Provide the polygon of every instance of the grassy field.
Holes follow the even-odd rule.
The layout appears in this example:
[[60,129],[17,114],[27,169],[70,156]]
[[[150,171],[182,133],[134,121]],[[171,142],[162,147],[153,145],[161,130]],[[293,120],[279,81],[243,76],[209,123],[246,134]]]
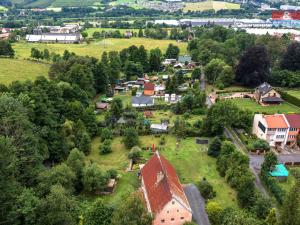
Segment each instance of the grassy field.
[[23,81],[28,79],[33,80],[38,76],[48,76],[49,64],[41,63],[32,61],[17,59],[12,59],[0,58],[0,83],[4,84],[8,84],[16,80]]
[[242,109],[247,109],[255,113],[273,114],[276,113],[298,113],[300,112],[300,108],[297,107],[285,102],[283,104],[271,106],[262,106],[254,101],[250,99],[231,99],[233,100],[228,100],[226,101],[231,101],[235,103],[236,105]]
[[0,5],[0,12],[7,11],[7,8],[3,6]]
[[185,54],[186,52],[187,43],[179,42],[178,44],[176,41],[168,40],[157,40],[145,38],[132,38],[130,39],[107,39],[99,41],[93,42],[89,44],[84,43],[80,44],[53,44],[35,43],[31,43],[19,42],[12,45],[14,49],[17,57],[27,58],[30,57],[30,52],[33,47],[38,48],[36,49],[42,50],[46,48],[51,52],[59,53],[62,54],[66,50],[73,52],[79,55],[86,56],[93,56],[99,59],[104,51],[119,51],[132,45],[141,46],[139,45],[144,45],[147,50],[149,50],[158,47],[164,52],[165,52],[169,44],[172,43],[180,48],[180,54]]
[[91,28],[87,29],[84,31],[88,33],[88,37],[92,37],[93,33],[97,31],[99,32],[106,31],[106,32],[119,30],[121,34],[123,34],[127,31],[137,32],[140,30],[138,29],[123,29],[107,28]]
[[186,3],[184,9],[185,12],[190,11],[199,11],[212,10],[218,11],[224,9],[240,9],[240,5],[238,4],[231,3],[218,1],[210,1],[211,0],[207,1],[194,3]]
[[279,185],[287,192],[292,188],[295,183],[296,179],[295,177],[295,173],[296,173],[300,174],[300,169],[299,167],[297,168],[288,168],[289,172],[289,174],[288,178],[286,182],[279,182]]
[[300,99],[300,90],[288,90],[287,93],[295,97]]
[[[184,184],[197,182],[205,176],[213,185],[217,194],[215,200],[225,207],[237,207],[235,191],[231,189],[224,179],[220,177],[216,169],[215,159],[207,156],[207,146],[203,145],[195,145],[195,138],[188,138],[181,141],[178,149],[176,149],[176,138],[172,136],[166,136],[166,143],[162,148],[161,152],[172,164],[176,170],[181,181]],[[120,175],[117,187],[114,193],[110,195],[102,197],[105,201],[114,204],[118,204],[124,197],[138,188],[140,184],[137,178],[137,171],[131,172],[125,172],[125,170],[128,165],[129,161],[127,157],[128,151],[121,142],[122,138],[118,137],[113,140],[112,147],[113,152],[107,155],[99,155],[100,138],[94,139],[92,143],[92,151],[86,158],[87,163],[91,161],[97,163],[102,170],[117,169]],[[158,147],[160,139],[151,135],[140,137],[140,147],[151,147],[153,143]],[[151,157],[150,152],[144,152],[144,156],[145,160]]]

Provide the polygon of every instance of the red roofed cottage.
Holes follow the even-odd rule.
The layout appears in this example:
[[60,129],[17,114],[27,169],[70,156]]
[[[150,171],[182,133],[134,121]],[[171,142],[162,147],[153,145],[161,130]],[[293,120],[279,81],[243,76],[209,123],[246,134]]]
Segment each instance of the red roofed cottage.
[[163,156],[156,152],[148,162],[144,166],[141,171],[142,185],[142,189],[147,208],[150,213],[154,216],[153,225],[164,224],[181,225],[188,221],[192,221],[192,212],[189,204],[182,187],[178,177],[173,167]]
[[145,83],[144,86],[144,95],[146,95],[150,96],[154,95],[155,87],[156,86],[152,83]]

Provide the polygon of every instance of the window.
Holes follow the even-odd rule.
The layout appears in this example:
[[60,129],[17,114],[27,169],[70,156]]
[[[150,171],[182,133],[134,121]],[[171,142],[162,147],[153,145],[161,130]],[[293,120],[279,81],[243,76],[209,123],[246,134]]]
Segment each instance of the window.
[[279,128],[278,131],[281,132],[286,131],[286,129],[284,128]]
[[173,206],[175,203],[175,201],[172,201]]
[[166,212],[169,213],[169,211]]
[[179,212],[178,208],[177,211],[178,212]]
[[260,122],[259,121],[258,126],[263,132],[264,134],[266,130],[266,129],[264,125]]
[[268,131],[276,131],[276,128],[268,128]]
[[276,135],[276,138],[279,139],[283,139],[284,137],[284,135]]
[[180,217],[181,220],[185,219],[183,218],[185,217]]
[[176,219],[172,218],[171,217],[171,221],[174,221]]
[[297,128],[290,128],[290,131],[297,131]]
[[165,221],[165,219],[163,219],[162,218],[161,223],[164,223]]

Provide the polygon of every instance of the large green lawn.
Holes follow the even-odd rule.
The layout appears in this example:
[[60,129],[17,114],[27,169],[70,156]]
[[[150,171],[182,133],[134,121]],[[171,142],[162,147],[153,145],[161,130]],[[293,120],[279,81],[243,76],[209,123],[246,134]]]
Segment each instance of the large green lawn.
[[33,80],[38,76],[47,76],[50,65],[44,63],[26,60],[18,59],[16,59],[0,58],[0,83],[5,84],[9,84],[13,81],[20,80],[18,81],[23,81],[28,79]]
[[228,100],[226,101],[231,101],[235,103],[239,108],[243,109],[247,109],[255,113],[271,114],[280,113],[298,113],[300,112],[300,108],[297,107],[286,102],[283,103],[283,104],[271,106],[263,106],[250,99],[231,99],[233,100]]
[[287,93],[295,97],[300,99],[300,90],[288,90]]
[[[166,144],[162,147],[161,152],[172,164],[176,170],[180,179],[183,184],[191,183],[195,183],[204,177],[206,177],[208,181],[212,183],[217,194],[215,200],[225,207],[237,207],[235,191],[225,182],[224,178],[220,177],[216,169],[216,162],[214,158],[207,156],[207,145],[195,145],[195,138],[187,138],[181,141],[178,150],[176,148],[176,138],[169,135],[166,138]],[[97,163],[103,171],[110,169],[118,169],[120,176],[117,187],[114,193],[110,195],[102,197],[105,201],[116,204],[122,200],[127,195],[137,189],[140,185],[137,176],[137,171],[131,172],[124,172],[130,162],[127,157],[128,151],[122,143],[120,137],[113,139],[112,148],[113,152],[107,155],[99,155],[100,138],[94,139],[92,143],[92,151],[86,158],[87,163],[91,161]],[[140,137],[140,147],[150,147],[154,144],[159,147],[159,138],[151,135]],[[145,161],[152,156],[149,151],[143,153]]]
[[14,51],[17,57],[26,58],[30,58],[31,48],[35,47],[40,50],[47,49],[51,52],[63,54],[64,51],[67,50],[83,56],[93,56],[99,59],[104,51],[119,51],[132,45],[141,46],[139,45],[144,45],[147,50],[159,47],[162,51],[164,53],[170,43],[177,45],[180,49],[180,54],[186,54],[187,43],[181,42],[177,43],[176,41],[172,40],[157,40],[146,38],[136,38],[124,39],[126,38],[119,39],[115,39],[111,38],[92,42],[89,44],[85,43],[79,44],[56,44],[36,43],[32,43],[20,42],[13,44]]

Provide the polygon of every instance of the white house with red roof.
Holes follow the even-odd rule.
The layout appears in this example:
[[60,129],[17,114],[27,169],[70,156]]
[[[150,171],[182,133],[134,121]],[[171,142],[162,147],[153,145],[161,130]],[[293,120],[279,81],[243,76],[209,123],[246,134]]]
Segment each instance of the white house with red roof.
[[256,114],[254,117],[252,133],[256,135],[259,138],[265,140],[269,142],[270,146],[282,146],[287,145],[291,146],[295,144],[300,134],[300,114],[278,114],[270,115]]
[[147,162],[141,170],[141,175],[142,183],[141,187],[144,197],[148,211],[154,216],[153,225],[166,224],[177,225],[181,225],[188,221],[192,221],[192,211],[181,184],[173,167],[159,152],[155,152],[151,159]]

